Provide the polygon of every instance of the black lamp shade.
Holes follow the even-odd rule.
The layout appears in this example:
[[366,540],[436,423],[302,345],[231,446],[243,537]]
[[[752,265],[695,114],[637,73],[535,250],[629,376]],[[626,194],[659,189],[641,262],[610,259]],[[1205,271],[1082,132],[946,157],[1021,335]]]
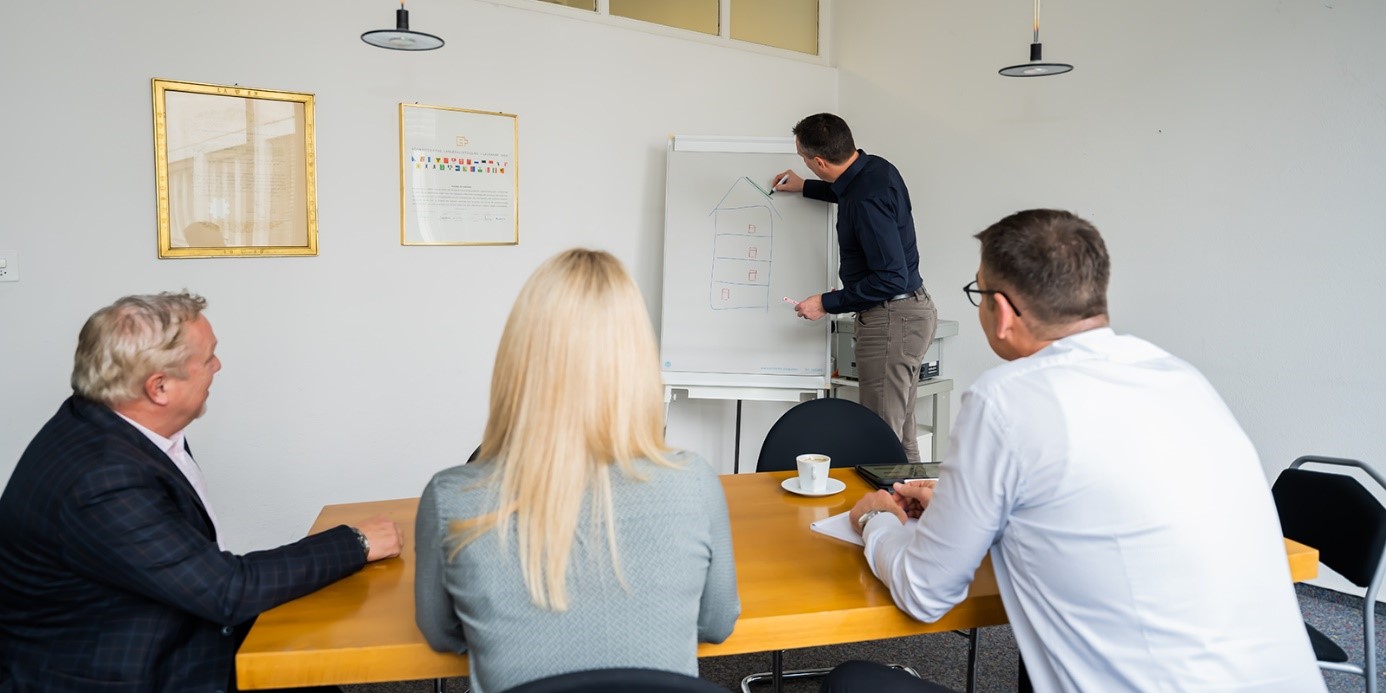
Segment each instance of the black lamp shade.
[[397,24],[395,29],[377,30],[365,32],[361,35],[361,39],[368,44],[386,49],[414,51],[434,50],[443,46],[445,42],[439,37],[431,34],[409,30],[408,11],[402,7],[396,11]]
[[1030,48],[1030,54],[1029,63],[1004,67],[998,71],[1000,75],[1011,77],[1037,77],[1054,75],[1066,73],[1073,70],[1073,65],[1064,63],[1047,63],[1042,61],[1042,45],[1040,41],[1040,0],[1034,0],[1033,38]]
[[999,70],[1000,75],[1012,77],[1035,77],[1061,74],[1073,70],[1073,65],[1062,63],[1047,63],[1042,61],[1042,45],[1037,42],[1030,44],[1030,63],[1008,66]]

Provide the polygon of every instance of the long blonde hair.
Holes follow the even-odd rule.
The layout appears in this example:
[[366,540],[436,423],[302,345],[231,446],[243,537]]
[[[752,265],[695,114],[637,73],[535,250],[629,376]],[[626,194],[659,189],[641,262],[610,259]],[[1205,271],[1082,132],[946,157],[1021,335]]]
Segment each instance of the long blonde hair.
[[621,579],[611,499],[611,466],[629,476],[637,476],[631,462],[643,458],[667,465],[662,416],[663,395],[653,330],[640,292],[616,258],[603,251],[572,249],[544,261],[521,289],[501,336],[493,373],[489,415],[479,455],[480,464],[495,465],[490,481],[498,496],[495,511],[451,524],[455,553],[490,530],[496,530],[503,550],[514,521],[521,571],[534,604],[557,612],[568,608],[566,581],[584,496],[590,493],[591,530],[606,529],[606,545],[617,577]]

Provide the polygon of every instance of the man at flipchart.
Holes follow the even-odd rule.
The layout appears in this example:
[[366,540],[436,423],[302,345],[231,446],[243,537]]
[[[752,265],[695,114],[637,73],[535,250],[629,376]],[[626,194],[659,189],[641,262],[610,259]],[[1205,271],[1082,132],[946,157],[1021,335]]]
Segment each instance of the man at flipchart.
[[842,289],[806,297],[795,306],[799,316],[814,321],[829,313],[856,313],[856,358],[861,403],[879,415],[898,435],[910,462],[921,462],[914,413],[922,359],[932,340],[937,323],[937,311],[918,271],[919,255],[909,191],[898,170],[889,161],[856,148],[848,123],[834,114],[822,113],[803,118],[793,129],[798,154],[818,180],[805,180],[791,169],[780,172],[773,180],[774,191],[802,192],[805,197],[838,205],[837,229]]

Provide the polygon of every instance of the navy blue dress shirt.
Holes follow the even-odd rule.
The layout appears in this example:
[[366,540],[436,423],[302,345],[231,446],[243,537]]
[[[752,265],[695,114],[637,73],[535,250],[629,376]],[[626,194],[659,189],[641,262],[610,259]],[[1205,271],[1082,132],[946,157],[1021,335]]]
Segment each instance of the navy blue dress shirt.
[[830,184],[820,180],[805,180],[803,193],[805,197],[838,204],[837,225],[840,263],[839,276],[845,289],[822,294],[823,308],[830,313],[859,312],[879,305],[898,295],[914,292],[923,286],[918,269],[919,256],[909,192],[897,169],[887,160],[859,150],[857,158],[837,180]]

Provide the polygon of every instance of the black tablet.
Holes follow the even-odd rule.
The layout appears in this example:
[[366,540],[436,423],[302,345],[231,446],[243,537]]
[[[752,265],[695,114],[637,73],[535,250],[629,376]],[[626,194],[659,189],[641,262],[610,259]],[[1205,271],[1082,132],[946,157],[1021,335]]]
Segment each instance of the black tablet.
[[855,469],[865,480],[879,488],[890,489],[894,483],[917,479],[934,479],[938,478],[939,463],[920,463],[916,464],[891,464],[857,465]]

